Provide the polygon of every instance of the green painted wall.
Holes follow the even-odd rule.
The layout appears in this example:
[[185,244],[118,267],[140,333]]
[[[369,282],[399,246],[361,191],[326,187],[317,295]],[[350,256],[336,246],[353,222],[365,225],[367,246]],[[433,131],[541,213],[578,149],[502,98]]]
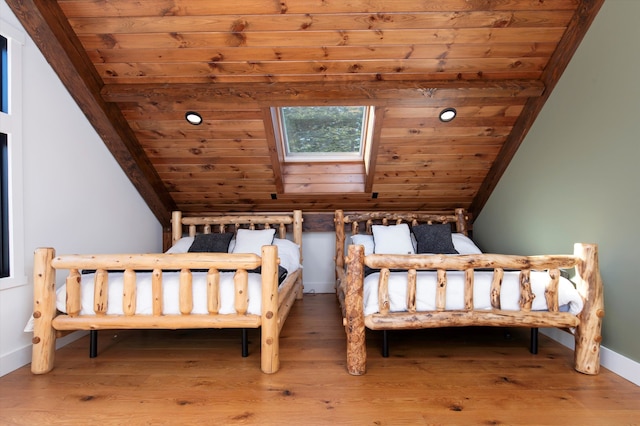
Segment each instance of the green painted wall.
[[640,324],[640,229],[640,0],[606,0],[603,6],[560,81],[474,225],[474,237],[485,251],[505,252],[519,254],[572,253],[574,241],[593,242],[599,245],[601,273],[605,287],[605,317],[603,325],[603,346],[640,363],[640,340],[637,335]]

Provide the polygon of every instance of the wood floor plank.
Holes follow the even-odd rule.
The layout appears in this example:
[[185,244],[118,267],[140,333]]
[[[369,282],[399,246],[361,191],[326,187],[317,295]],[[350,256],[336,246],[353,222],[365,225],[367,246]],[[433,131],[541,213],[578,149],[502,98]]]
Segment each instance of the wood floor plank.
[[346,347],[345,336],[335,294],[307,295],[295,304],[282,331],[280,348],[281,370],[271,376],[260,373],[259,330],[248,330],[250,357],[240,357],[240,330],[133,330],[100,332],[98,358],[88,358],[88,337],[84,337],[57,351],[54,370],[47,375],[33,376],[27,366],[0,378],[0,425],[75,425],[98,424],[104,425],[175,424],[249,425],[302,424],[316,425],[481,424],[538,425],[570,424],[593,425],[637,424],[640,417],[640,388],[603,368],[597,377],[574,372],[572,351],[541,335],[538,355],[528,352],[528,329],[460,328],[390,332],[390,357],[384,359],[380,352],[382,333],[367,331],[367,373],[357,378],[346,372]]

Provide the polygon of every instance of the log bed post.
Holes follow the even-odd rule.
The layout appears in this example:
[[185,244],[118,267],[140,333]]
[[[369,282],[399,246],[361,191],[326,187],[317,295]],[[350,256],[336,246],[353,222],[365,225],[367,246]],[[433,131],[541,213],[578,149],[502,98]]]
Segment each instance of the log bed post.
[[347,368],[350,375],[363,375],[366,370],[366,350],[363,293],[364,269],[364,248],[360,245],[350,245],[348,250],[347,259],[347,279],[345,297],[345,309],[346,313],[345,322],[345,328],[347,336]]
[[276,246],[263,246],[261,251],[262,257],[261,273],[262,277],[261,323],[261,368],[264,373],[269,374],[277,372],[279,368],[279,355],[278,294],[278,255]]
[[32,358],[31,371],[35,374],[44,374],[52,370],[54,364],[56,335],[56,331],[51,325],[56,313],[55,270],[51,265],[56,251],[52,248],[39,248],[35,250],[34,265],[34,329],[32,341]]
[[[302,265],[303,261],[302,238],[303,230],[302,228],[303,220],[302,210],[293,210],[293,236],[294,242],[298,244],[300,248],[300,262]],[[298,279],[300,288],[295,299],[299,300],[303,299],[303,292],[304,288],[303,281],[303,276],[304,275],[300,274]]]
[[584,299],[583,311],[579,314],[580,322],[575,331],[575,349],[574,353],[575,369],[580,372],[591,375],[598,374],[600,366],[600,351],[602,318],[604,317],[604,309],[603,286],[598,264],[598,250],[597,245],[576,243],[574,247],[574,255],[582,260],[576,267],[576,286],[578,291]]

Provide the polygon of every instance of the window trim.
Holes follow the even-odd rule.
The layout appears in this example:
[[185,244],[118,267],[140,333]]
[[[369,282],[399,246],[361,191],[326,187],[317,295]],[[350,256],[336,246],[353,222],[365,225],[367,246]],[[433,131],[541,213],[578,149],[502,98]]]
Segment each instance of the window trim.
[[25,43],[25,33],[0,18],[0,34],[7,39],[8,83],[8,113],[0,112],[0,132],[7,134],[8,175],[9,221],[10,277],[0,278],[0,291],[28,284],[25,272],[24,228],[23,199],[23,135],[22,131],[23,123],[23,50]]

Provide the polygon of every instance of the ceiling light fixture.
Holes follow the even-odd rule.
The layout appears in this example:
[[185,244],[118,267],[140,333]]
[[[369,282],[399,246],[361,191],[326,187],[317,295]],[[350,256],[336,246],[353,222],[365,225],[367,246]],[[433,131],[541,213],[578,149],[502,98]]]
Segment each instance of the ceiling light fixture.
[[449,122],[453,120],[456,116],[457,112],[455,108],[445,108],[440,112],[439,117],[442,122]]
[[200,114],[196,112],[192,111],[188,111],[185,115],[185,118],[190,124],[195,125],[199,125],[201,124],[203,120]]

